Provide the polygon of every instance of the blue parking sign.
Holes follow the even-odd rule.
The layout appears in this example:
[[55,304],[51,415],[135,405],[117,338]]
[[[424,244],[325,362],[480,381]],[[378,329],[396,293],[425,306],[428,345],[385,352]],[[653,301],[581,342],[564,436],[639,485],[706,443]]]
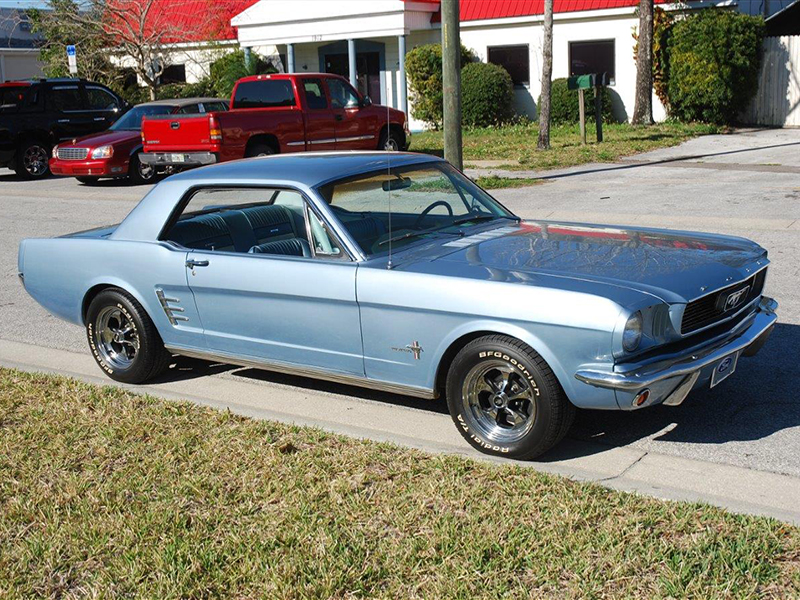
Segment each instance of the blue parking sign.
[[76,54],[76,47],[73,45],[67,45],[66,49],[67,51],[67,55],[70,56],[75,56]]

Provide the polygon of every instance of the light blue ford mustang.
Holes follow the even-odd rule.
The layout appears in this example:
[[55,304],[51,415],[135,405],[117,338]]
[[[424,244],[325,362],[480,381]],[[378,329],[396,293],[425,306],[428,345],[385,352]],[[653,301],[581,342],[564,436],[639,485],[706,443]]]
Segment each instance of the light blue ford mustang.
[[740,357],[757,353],[775,324],[777,303],[762,295],[768,263],[766,250],[745,239],[714,235],[520,220],[449,164],[435,157],[402,153],[317,153],[267,157],[217,165],[172,176],[155,187],[120,225],[55,238],[23,240],[19,250],[19,272],[28,293],[53,314],[85,327],[90,348],[100,367],[116,381],[140,383],[160,375],[176,354],[286,372],[429,398],[445,395],[454,422],[468,442],[487,453],[529,459],[555,445],[567,432],[577,408],[626,410],[658,404],[679,405],[693,388],[716,385],[735,370]]

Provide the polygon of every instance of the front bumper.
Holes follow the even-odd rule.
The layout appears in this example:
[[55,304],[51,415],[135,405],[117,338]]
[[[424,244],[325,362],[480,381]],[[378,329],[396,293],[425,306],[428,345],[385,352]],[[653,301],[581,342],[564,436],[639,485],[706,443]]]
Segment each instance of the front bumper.
[[49,162],[51,172],[55,175],[66,176],[118,177],[126,176],[128,171],[128,164],[121,165],[113,163],[106,159],[70,161],[62,160],[55,158],[51,158]]
[[777,302],[771,298],[763,297],[753,317],[743,321],[739,328],[735,329],[726,337],[708,345],[665,361],[657,361],[625,371],[625,365],[617,365],[612,371],[590,370],[580,370],[575,373],[575,378],[592,386],[624,392],[634,392],[651,387],[665,380],[689,376],[696,380],[703,369],[730,355],[740,351],[749,356],[760,350],[769,335],[777,320]]
[[217,155],[210,152],[157,152],[153,153],[147,152],[139,155],[139,159],[142,163],[158,167],[164,167],[168,166],[177,167],[193,167],[212,164],[218,162]]

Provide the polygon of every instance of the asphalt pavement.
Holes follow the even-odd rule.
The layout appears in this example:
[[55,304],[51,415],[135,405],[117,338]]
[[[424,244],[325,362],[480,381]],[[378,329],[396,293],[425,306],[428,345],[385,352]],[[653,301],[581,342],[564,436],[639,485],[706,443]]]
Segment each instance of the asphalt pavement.
[[[581,412],[565,443],[533,467],[667,497],[703,499],[735,509],[800,521],[800,506],[792,508],[800,489],[800,339],[800,130],[753,130],[696,139],[677,147],[639,155],[616,164],[588,165],[552,172],[500,172],[496,169],[470,170],[474,175],[492,172],[507,176],[544,176],[546,184],[527,188],[497,190],[492,194],[523,218],[651,226],[742,235],[768,248],[772,262],[765,292],[780,301],[779,323],[770,341],[757,357],[742,360],[736,375],[713,390],[697,390],[679,407],[660,407],[634,412]],[[52,236],[120,221],[149,189],[113,182],[86,187],[72,179],[52,178],[37,182],[22,182],[0,169],[0,364],[67,373],[91,380],[103,380],[88,355],[82,330],[52,317],[29,298],[17,280],[16,253],[20,238]],[[183,397],[257,416],[306,423],[359,436],[390,440],[433,450],[477,455],[458,437],[442,402],[416,400],[286,376],[184,361],[180,376],[144,389],[169,397]]]

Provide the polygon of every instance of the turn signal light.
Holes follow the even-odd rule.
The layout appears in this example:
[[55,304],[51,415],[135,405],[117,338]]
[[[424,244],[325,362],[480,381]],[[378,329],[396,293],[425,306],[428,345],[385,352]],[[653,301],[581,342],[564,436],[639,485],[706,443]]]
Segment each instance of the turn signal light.
[[635,407],[640,407],[648,401],[650,394],[650,389],[646,389],[639,392],[634,398],[632,404]]
[[210,132],[210,139],[213,140],[218,141],[222,140],[222,130],[220,129],[211,129]]

